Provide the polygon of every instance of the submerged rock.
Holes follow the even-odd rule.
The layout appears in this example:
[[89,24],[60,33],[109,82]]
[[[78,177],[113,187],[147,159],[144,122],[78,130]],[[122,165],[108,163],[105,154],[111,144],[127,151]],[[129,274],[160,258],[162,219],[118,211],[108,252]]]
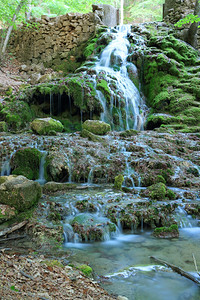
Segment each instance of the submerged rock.
[[36,119],[32,122],[30,123],[31,127],[31,129],[35,132],[40,135],[55,135],[57,131],[58,132],[62,132],[64,127],[61,122],[50,117],[48,118],[40,118]]
[[24,211],[36,204],[39,199],[40,199],[41,195],[41,186],[37,182],[29,180],[26,177],[22,176],[15,176],[9,175],[11,176],[4,176],[5,181],[1,184],[0,185],[0,203],[3,204],[9,205],[13,207],[19,211]]
[[108,133],[111,129],[110,125],[102,121],[96,120],[87,120],[83,123],[82,128],[94,134],[100,135],[104,135]]

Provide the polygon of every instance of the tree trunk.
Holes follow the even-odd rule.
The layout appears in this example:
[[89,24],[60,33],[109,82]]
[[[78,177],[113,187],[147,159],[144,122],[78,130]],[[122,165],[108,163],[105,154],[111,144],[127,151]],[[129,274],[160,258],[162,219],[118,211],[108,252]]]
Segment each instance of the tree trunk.
[[[186,41],[187,42],[192,46],[195,48],[197,48],[197,32],[199,24],[199,23],[195,22],[191,24],[189,29],[188,29]],[[195,8],[194,11],[194,15],[198,15],[199,18],[200,16],[200,4],[199,0],[196,0]]]
[[24,4],[25,4],[26,0],[21,0],[14,14],[12,19],[11,24],[8,29],[3,45],[1,52],[1,54],[4,54],[6,50],[9,39],[13,28],[13,24],[14,24],[18,14]]

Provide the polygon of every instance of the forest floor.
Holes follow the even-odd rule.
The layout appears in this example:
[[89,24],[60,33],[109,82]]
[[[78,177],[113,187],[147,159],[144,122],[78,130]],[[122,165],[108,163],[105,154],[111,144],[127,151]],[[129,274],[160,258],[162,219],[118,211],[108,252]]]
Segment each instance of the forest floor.
[[1,60],[0,69],[0,94],[4,92],[10,87],[11,87],[15,90],[18,90],[20,85],[24,83],[19,71],[21,65],[16,59],[9,56],[5,56],[7,57],[2,61]]
[[78,270],[67,265],[65,266],[60,262],[56,260],[48,260],[42,255],[36,258],[30,255],[6,254],[2,251],[0,254],[0,300],[18,299],[22,300],[41,299],[45,300],[76,299],[96,299],[107,300],[118,299],[109,295],[107,292],[101,288],[99,284],[93,280],[83,275],[83,273]]

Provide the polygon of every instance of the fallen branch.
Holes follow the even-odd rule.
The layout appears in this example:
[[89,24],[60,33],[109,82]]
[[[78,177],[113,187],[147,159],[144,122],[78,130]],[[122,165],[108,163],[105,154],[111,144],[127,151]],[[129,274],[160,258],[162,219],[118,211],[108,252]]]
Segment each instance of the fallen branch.
[[26,237],[28,235],[17,235],[7,238],[0,239],[0,243],[5,242],[10,240],[21,239]]
[[193,253],[193,258],[196,271],[199,276],[200,276],[200,271],[199,273],[198,269],[195,256],[194,255]]
[[28,222],[29,221],[24,221],[22,222],[17,224],[11,227],[7,228],[2,231],[0,231],[0,237],[3,236],[7,235],[21,228],[27,224]]
[[155,260],[157,262],[163,264],[161,265],[165,265],[170,268],[175,272],[189,279],[198,284],[200,284],[200,281],[195,277],[189,273],[178,267],[165,261],[161,259],[159,259],[153,256],[150,256],[150,258]]

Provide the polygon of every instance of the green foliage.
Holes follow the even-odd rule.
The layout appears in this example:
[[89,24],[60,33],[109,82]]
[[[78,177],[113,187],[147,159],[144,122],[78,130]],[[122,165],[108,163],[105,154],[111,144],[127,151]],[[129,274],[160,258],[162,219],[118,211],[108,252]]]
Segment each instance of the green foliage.
[[135,21],[134,22],[138,23],[142,22],[155,21],[161,21],[162,19],[162,4],[166,1],[162,0],[153,0],[155,1],[149,0],[142,0],[144,1],[138,0],[134,0],[136,1],[129,1],[129,6],[125,7],[125,17],[126,21],[131,22]]
[[[191,23],[197,22],[196,23],[200,22],[200,17],[197,15],[190,14],[188,15],[184,18],[179,20],[175,25],[177,27],[181,27],[186,24]],[[198,26],[199,27],[200,29],[200,26]]]

